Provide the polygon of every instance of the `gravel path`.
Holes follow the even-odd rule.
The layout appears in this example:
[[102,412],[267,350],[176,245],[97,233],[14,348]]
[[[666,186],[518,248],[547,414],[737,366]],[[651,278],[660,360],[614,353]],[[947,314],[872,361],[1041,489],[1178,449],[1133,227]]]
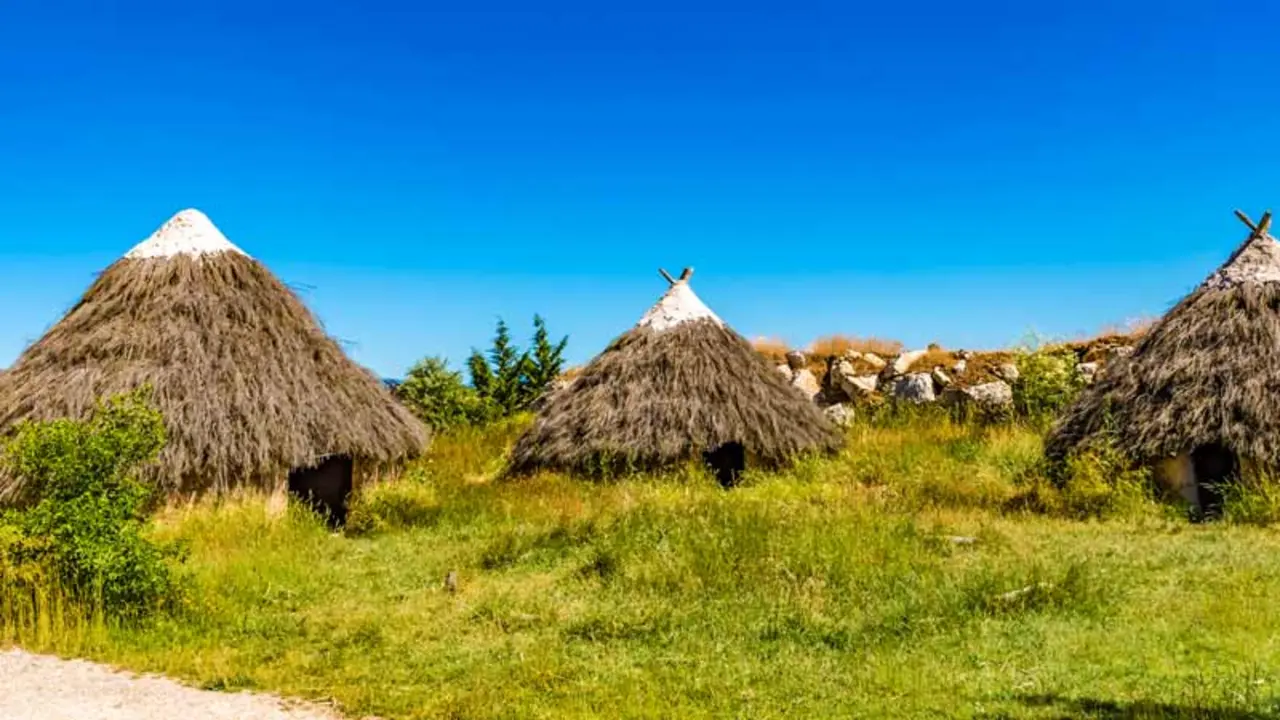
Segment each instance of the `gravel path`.
[[66,660],[14,650],[0,652],[0,718],[7,720],[222,720],[339,720],[339,716],[322,709],[284,701],[269,695],[244,693],[224,693],[194,689],[160,676],[137,676],[83,660]]

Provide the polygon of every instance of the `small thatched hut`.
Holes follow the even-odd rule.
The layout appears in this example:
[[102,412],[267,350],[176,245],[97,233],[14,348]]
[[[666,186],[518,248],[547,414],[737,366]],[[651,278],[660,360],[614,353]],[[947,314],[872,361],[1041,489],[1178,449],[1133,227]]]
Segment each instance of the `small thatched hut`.
[[1213,515],[1220,507],[1219,485],[1252,466],[1280,467],[1280,248],[1269,232],[1270,212],[1256,225],[1238,210],[1237,214],[1249,227],[1250,235],[1223,265],[1148,330],[1128,358],[1118,360],[1091,386],[1051,429],[1046,441],[1046,455],[1058,461],[1077,448],[1088,447],[1105,438],[1134,462],[1155,466],[1159,477],[1202,511]]
[[592,474],[625,468],[654,469],[700,457],[710,464],[723,484],[732,484],[748,461],[768,468],[784,465],[801,452],[838,450],[843,436],[821,411],[788,382],[699,299],[688,283],[692,270],[687,268],[678,280],[663,272],[671,287],[631,330],[616,339],[565,387],[547,398],[533,425],[516,443],[507,472],[520,475],[541,469],[557,469]]
[[[199,211],[186,209],[100,274],[76,305],[0,377],[0,434],[22,420],[86,416],[98,398],[151,384],[155,403],[164,416],[169,441],[151,471],[157,484],[171,494],[195,494],[251,485],[276,492],[284,487],[330,497],[350,490],[352,462],[372,464],[418,454],[428,441],[425,428],[396,401],[375,375],[350,360],[301,301],[264,266],[235,246]],[[15,499],[20,492],[20,479],[0,477],[0,498]]]

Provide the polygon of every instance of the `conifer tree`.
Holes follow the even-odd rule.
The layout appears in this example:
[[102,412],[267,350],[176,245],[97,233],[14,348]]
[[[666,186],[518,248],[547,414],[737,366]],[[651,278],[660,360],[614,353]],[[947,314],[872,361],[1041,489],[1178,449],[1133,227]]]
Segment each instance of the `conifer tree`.
[[533,345],[526,377],[526,386],[530,402],[543,394],[551,384],[563,372],[564,352],[567,346],[568,336],[562,337],[558,343],[552,344],[543,318],[535,313],[533,322],[535,329],[532,344]]
[[467,365],[472,386],[480,397],[487,400],[491,398],[494,379],[492,371],[486,358],[479,350],[473,349],[467,361]]
[[489,396],[505,415],[509,415],[519,410],[526,394],[522,390],[522,376],[528,363],[528,356],[520,351],[511,341],[509,329],[503,320],[499,318],[492,346],[489,352],[489,361],[492,377]]

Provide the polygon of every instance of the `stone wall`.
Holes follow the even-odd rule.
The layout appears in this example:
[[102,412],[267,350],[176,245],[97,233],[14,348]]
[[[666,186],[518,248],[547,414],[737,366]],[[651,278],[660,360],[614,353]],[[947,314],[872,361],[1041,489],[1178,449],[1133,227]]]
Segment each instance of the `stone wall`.
[[[932,345],[924,349],[904,351],[890,358],[851,350],[838,355],[822,358],[820,362],[800,351],[787,352],[785,363],[778,364],[776,369],[795,387],[827,410],[834,419],[844,421],[853,416],[850,404],[891,398],[912,403],[940,403],[947,406],[969,403],[986,408],[996,408],[1013,405],[1013,385],[1018,381],[1017,351],[951,351]],[[1088,341],[1059,345],[1076,355],[1076,370],[1085,382],[1093,382],[1108,362],[1131,353],[1136,337],[1113,335]],[[825,368],[815,373],[814,366]]]

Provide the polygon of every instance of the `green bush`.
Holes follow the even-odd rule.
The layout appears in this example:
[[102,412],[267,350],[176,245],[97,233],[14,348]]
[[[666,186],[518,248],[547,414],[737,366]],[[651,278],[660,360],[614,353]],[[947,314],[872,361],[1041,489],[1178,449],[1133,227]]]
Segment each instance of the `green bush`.
[[101,603],[108,614],[139,617],[179,595],[179,584],[168,561],[175,548],[155,543],[143,533],[154,493],[135,477],[139,466],[155,458],[166,440],[161,415],[149,405],[147,389],[102,401],[88,419],[82,421],[66,419],[23,423],[4,447],[3,458],[7,471],[24,480],[24,506],[0,516],[4,542],[0,544],[0,573],[7,575],[6,582],[20,582],[22,578],[51,576],[59,587],[79,597]]
[[1076,369],[1076,355],[1070,348],[1049,346],[1037,348],[1021,353],[1017,360],[1018,378],[1012,385],[1015,412],[1020,417],[1037,422],[1047,422],[1073,402],[1085,385],[1084,379]]
[[428,357],[415,364],[395,390],[396,396],[429,426],[437,430],[446,430],[467,425],[482,424],[497,416],[497,408],[474,389],[464,383],[460,372],[449,369],[447,361],[439,357]]

